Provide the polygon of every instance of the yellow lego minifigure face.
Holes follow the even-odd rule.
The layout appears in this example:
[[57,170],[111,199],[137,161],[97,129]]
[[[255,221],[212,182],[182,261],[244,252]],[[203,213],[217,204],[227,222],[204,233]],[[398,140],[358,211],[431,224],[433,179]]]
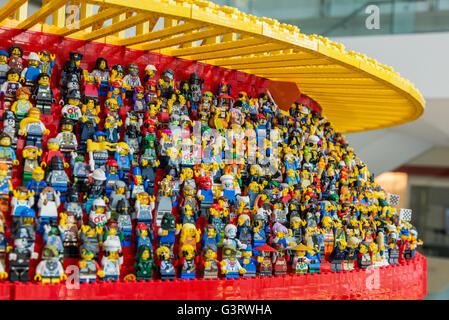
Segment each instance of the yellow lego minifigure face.
[[296,255],[299,257],[304,257],[306,253],[304,250],[296,250]]
[[205,252],[204,257],[207,259],[216,259],[217,255],[216,252],[210,249],[209,249]]
[[120,195],[125,193],[125,189],[122,187],[121,187],[116,190],[116,194],[119,194]]
[[94,258],[94,254],[90,251],[85,249],[82,249],[81,252],[81,259],[86,260],[92,260]]
[[8,136],[4,136],[0,141],[0,145],[3,146],[10,146],[11,144],[11,138]]
[[88,225],[86,230],[85,228],[85,233],[87,237],[89,237],[96,236],[97,234],[96,230],[94,229],[96,228],[92,228],[89,226]]
[[28,61],[28,66],[31,67],[37,67],[39,65],[39,61],[38,60],[30,59]]
[[7,167],[6,169],[4,168],[0,168],[0,176],[2,179],[7,176],[8,172]]
[[17,82],[19,79],[19,75],[16,73],[9,73],[7,77],[8,81],[13,82]]
[[23,91],[21,91],[21,92],[17,98],[19,100],[29,100],[29,95]]
[[113,260],[118,260],[119,256],[118,252],[116,251],[109,251],[108,259]]
[[136,97],[139,99],[145,98],[144,97],[144,93],[140,91],[136,93]]
[[[119,107],[118,104],[118,102],[114,99],[111,98],[106,101],[106,105],[109,110],[112,111],[117,111]],[[121,88],[114,88],[113,93],[116,94],[120,93]]]
[[41,167],[37,167],[33,169],[32,174],[32,179],[36,181],[42,181],[44,178],[45,173],[43,169]]
[[148,260],[149,260],[150,256],[150,252],[149,250],[145,250],[142,252],[141,259],[145,261]]
[[19,57],[21,56],[21,52],[19,48],[14,48],[11,53],[11,56],[14,57]]
[[252,257],[252,251],[250,250],[244,250],[246,251],[242,251],[242,254],[243,258],[248,258]]
[[156,250],[156,253],[160,260],[165,260],[169,259],[170,255],[170,251],[168,247],[162,246]]
[[135,177],[137,184],[137,185],[141,185],[142,183],[142,176],[138,175],[135,176]]
[[105,212],[105,208],[101,206],[99,206],[95,209],[95,213],[98,214],[104,214]]
[[215,229],[213,228],[208,228],[207,231],[207,236],[210,237],[215,237],[216,235]]
[[148,235],[148,231],[146,229],[142,229],[140,232],[140,237],[147,237]]
[[184,258],[189,259],[193,259],[195,256],[195,250],[193,246],[187,245],[183,245],[181,249],[182,255]]
[[73,125],[66,123],[64,123],[61,127],[62,132],[72,132],[73,128]]
[[285,233],[283,232],[277,232],[276,234],[279,239],[284,239],[285,237]]
[[94,100],[90,99],[89,99],[86,105],[87,108],[89,109],[93,109],[95,108],[95,104]]
[[114,236],[117,235],[117,229],[115,228],[110,228],[108,232],[108,235]]
[[106,62],[103,60],[101,60],[99,67],[101,69],[105,69],[106,67]]
[[107,128],[112,128],[116,126],[116,121],[114,117],[110,116],[105,119],[104,127]]
[[154,70],[150,69],[148,69],[147,68],[146,73],[149,77],[153,77],[155,74]]
[[40,150],[36,148],[24,148],[22,152],[23,159],[24,158],[31,159],[35,159],[42,154],[42,150]]
[[53,151],[55,150],[59,150],[59,146],[57,142],[51,142],[47,143],[47,145],[48,149]]
[[109,173],[113,174],[117,173],[118,169],[116,166],[112,166],[110,167],[109,168]]
[[5,55],[0,55],[0,63],[3,64],[7,63],[8,59],[9,58]]
[[50,82],[50,78],[47,76],[43,76],[39,79],[38,84],[40,85],[44,85],[48,86]]

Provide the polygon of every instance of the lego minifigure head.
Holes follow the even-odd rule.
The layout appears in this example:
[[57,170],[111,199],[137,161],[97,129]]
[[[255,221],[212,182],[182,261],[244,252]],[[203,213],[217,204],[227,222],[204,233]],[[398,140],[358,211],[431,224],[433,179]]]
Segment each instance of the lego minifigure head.
[[13,45],[9,47],[8,52],[10,57],[22,57],[23,53],[23,48],[20,46],[17,45]]
[[208,245],[204,247],[203,251],[203,255],[204,259],[215,259],[217,258],[217,254],[214,247],[209,245]]
[[164,246],[160,246],[160,247],[156,249],[156,254],[158,258],[160,261],[167,260],[170,258],[170,249],[168,247]]
[[153,77],[154,76],[156,71],[157,71],[156,67],[154,65],[149,64],[145,67],[145,71],[146,73],[149,77]]
[[45,175],[45,171],[39,166],[38,166],[34,168],[32,172],[32,179],[35,181],[41,181],[43,180]]
[[175,219],[171,212],[166,212],[163,217],[161,223],[161,228],[162,228],[166,230],[174,230],[175,226]]
[[8,134],[4,133],[1,133],[0,136],[0,145],[4,147],[9,147],[11,144],[11,138]]
[[285,237],[288,233],[288,229],[280,223],[278,222],[276,222],[273,227],[272,229],[274,234],[280,239],[284,239]]
[[80,251],[80,255],[82,260],[92,260],[94,257],[94,253],[92,251],[85,247],[81,247]]
[[61,120],[61,131],[64,132],[69,133],[73,132],[74,127],[74,123],[69,119],[64,118],[64,119]]
[[102,57],[98,57],[100,58],[97,58],[95,68],[96,69],[104,71],[108,70],[108,64],[106,59]]
[[36,79],[38,84],[41,85],[48,86],[50,83],[50,76],[48,74],[44,73],[40,73]]
[[117,161],[111,159],[107,161],[106,165],[106,169],[109,173],[110,174],[116,174],[118,171],[118,165]]
[[38,55],[40,59],[40,61],[44,62],[48,62],[51,58],[51,53],[47,50],[43,50],[39,52]]
[[31,93],[29,89],[25,87],[20,87],[16,92],[16,99],[19,100],[29,100],[29,98],[31,95]]
[[232,239],[236,237],[237,233],[237,227],[235,225],[231,224],[227,224],[224,230],[224,234],[228,239]]
[[143,261],[152,260],[152,252],[150,247],[146,245],[143,245],[138,248],[138,251],[136,255],[136,260],[139,261]]
[[116,72],[116,79],[122,79],[124,74],[124,69],[122,65],[118,64],[117,64],[112,67],[112,70]]
[[190,223],[187,223],[182,226],[181,234],[181,238],[188,237],[194,237],[196,234],[197,229],[196,229],[195,225]]
[[46,244],[42,250],[42,260],[57,260],[59,259],[59,255],[58,248],[54,245]]
[[128,74],[135,77],[138,76],[139,71],[138,67],[135,63],[131,63],[127,65],[126,70],[127,74]]
[[54,139],[56,138],[52,138],[47,141],[47,146],[48,150],[55,151],[55,150],[59,150],[59,145],[58,140]]
[[252,256],[252,246],[249,244],[247,244],[246,248],[241,251],[243,258],[251,258]]
[[230,260],[230,261],[234,261],[236,257],[237,251],[234,247],[228,246],[224,246],[222,252],[223,258],[226,258]]
[[80,63],[83,57],[83,54],[76,52],[70,52],[69,54],[70,60],[74,61],[77,67],[81,66],[80,65]]
[[9,56],[8,52],[4,50],[0,50],[0,63],[2,64],[6,64],[8,61]]
[[42,150],[37,148],[36,146],[25,146],[22,151],[22,157],[28,159],[37,159],[38,156],[42,155]]
[[[107,99],[105,103],[106,108],[108,108],[108,110],[114,112],[118,110],[119,109],[119,105],[117,101],[115,99],[111,98],[109,99]],[[119,88],[120,90],[120,87]]]
[[322,218],[321,222],[322,226],[328,228],[332,227],[333,223],[332,218],[330,216],[326,216]]
[[95,131],[94,138],[96,142],[100,142],[105,141],[106,133],[105,133],[101,131],[97,131],[96,133]]
[[40,62],[40,59],[37,53],[33,52],[31,52],[28,57],[28,67],[38,67]]
[[143,224],[142,222],[137,224],[136,229],[137,236],[142,237],[147,237],[149,232],[148,226],[144,223]]
[[189,245],[183,245],[181,248],[181,255],[186,259],[193,259],[195,256],[195,248],[193,246]]
[[20,73],[18,69],[10,69],[7,73],[7,80],[11,82],[18,82],[20,78]]
[[114,186],[115,190],[115,194],[120,195],[126,194],[125,193],[126,184],[122,181],[120,180],[116,182]]
[[163,71],[162,74],[161,78],[166,82],[170,82],[174,80],[174,76],[175,74],[173,70],[171,69],[167,69]]

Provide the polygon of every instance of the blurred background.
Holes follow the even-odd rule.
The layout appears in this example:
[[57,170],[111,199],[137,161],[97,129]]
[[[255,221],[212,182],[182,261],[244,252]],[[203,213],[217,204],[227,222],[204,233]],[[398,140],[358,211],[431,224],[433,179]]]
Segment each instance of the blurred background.
[[[358,51],[392,67],[404,77],[414,83],[426,100],[426,111],[417,121],[396,127],[346,135],[348,140],[361,159],[367,163],[370,170],[377,176],[377,180],[388,192],[400,195],[400,207],[413,209],[412,222],[417,228],[424,245],[419,249],[428,259],[428,299],[449,299],[449,120],[449,0],[383,0],[376,1],[354,0],[214,0],[217,4],[237,7],[242,11],[259,16],[274,18],[282,22],[298,26],[303,33],[321,35],[344,44],[347,50]],[[373,23],[378,22],[377,28],[367,28],[366,21]],[[378,20],[373,20],[375,13],[379,13]]]
[[[391,128],[352,134],[346,136],[360,158],[367,163],[370,171],[376,175],[376,179],[388,192],[400,195],[400,207],[413,209],[412,222],[417,228],[424,245],[417,249],[428,258],[428,299],[449,299],[449,104],[449,0],[382,0],[376,1],[358,0],[211,0],[217,4],[235,7],[246,13],[273,18],[285,23],[297,25],[304,34],[318,34],[345,45],[346,49],[360,52],[391,66],[405,78],[413,82],[426,99],[426,111],[417,121]],[[32,14],[42,5],[42,0],[29,0],[28,15]],[[0,7],[8,1],[0,0]]]

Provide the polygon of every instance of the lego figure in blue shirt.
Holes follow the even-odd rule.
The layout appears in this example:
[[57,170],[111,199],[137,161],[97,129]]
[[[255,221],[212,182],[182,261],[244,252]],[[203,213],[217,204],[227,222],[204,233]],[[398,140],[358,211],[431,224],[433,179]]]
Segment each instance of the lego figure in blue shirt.
[[[240,265],[246,270],[246,273],[242,275],[245,277],[254,277],[256,276],[256,272],[257,264],[259,264],[259,261],[252,257],[253,253],[252,254],[253,248],[249,244],[246,248],[241,250],[242,254],[242,256],[239,260]],[[258,257],[258,259],[263,259],[260,257]]]
[[153,248],[152,243],[154,239],[154,235],[151,226],[150,227],[146,224],[142,222],[138,223],[137,222],[136,229],[136,238],[135,236],[136,244],[136,248],[138,248],[143,245],[146,245],[152,249]]
[[2,85],[7,79],[7,72],[9,71],[10,67],[8,64],[9,54],[8,52],[4,50],[0,50],[0,85]]
[[203,176],[199,178],[198,190],[197,195],[200,205],[200,216],[204,217],[208,217],[208,212],[214,200],[214,197],[212,187],[212,181],[210,177],[208,176]]
[[133,158],[133,154],[130,150],[128,144],[125,142],[121,142],[117,144],[117,150],[114,157],[118,164],[119,176],[120,179],[125,179],[129,173],[130,172],[131,164]]
[[106,167],[105,165],[106,170],[105,172],[106,178],[105,185],[106,195],[109,199],[111,192],[112,192],[117,181],[119,181],[118,167],[119,167],[117,162],[115,160],[111,159],[106,162]]
[[34,193],[35,204],[37,204],[38,199],[42,190],[48,186],[46,182],[42,179],[44,179],[45,171],[40,167],[35,167],[32,172],[32,179],[27,182],[25,186],[28,190],[33,191]]
[[160,230],[159,228],[158,233],[158,241],[160,246],[164,246],[170,249],[171,255],[173,255],[173,247],[175,240],[175,235],[179,233],[181,228],[181,225],[176,226],[175,218],[171,212],[166,212],[162,218]]
[[34,86],[37,81],[37,77],[41,72],[40,67],[39,69],[40,60],[39,56],[34,52],[31,52],[28,57],[28,67],[24,68],[21,73],[21,81],[25,86],[30,88]]
[[201,243],[201,247],[202,249],[206,247],[207,246],[215,248],[215,250],[217,249],[217,245],[220,240],[220,233],[216,233],[218,232],[213,224],[207,224],[204,229],[202,238]]
[[312,247],[306,254],[306,258],[307,258],[310,260],[308,268],[309,268],[308,271],[310,273],[320,273],[320,251],[315,251]]
[[55,55],[50,53],[48,50],[43,50],[38,53],[40,59],[39,68],[39,69],[41,73],[45,73],[51,76],[52,68],[54,67],[55,63]]
[[[263,245],[266,244],[267,235],[271,234],[270,233],[270,229],[268,225],[265,225],[265,220],[264,216],[260,213],[256,213],[253,217],[253,229],[252,227],[253,235],[253,247],[258,247]],[[258,254],[258,251],[254,252]]]

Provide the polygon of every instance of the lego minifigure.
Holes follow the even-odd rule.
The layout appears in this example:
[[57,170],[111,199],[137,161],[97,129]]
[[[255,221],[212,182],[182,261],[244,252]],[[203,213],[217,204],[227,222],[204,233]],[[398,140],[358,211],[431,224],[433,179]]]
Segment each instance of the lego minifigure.
[[11,69],[15,68],[19,70],[21,72],[23,68],[23,49],[21,46],[15,45],[11,45],[8,50],[9,58],[9,65]]
[[156,250],[156,256],[158,257],[157,264],[159,268],[160,275],[162,280],[171,279],[175,279],[176,277],[176,271],[175,267],[174,267],[177,261],[173,261],[175,260],[171,257],[170,251],[171,252],[170,248],[161,244]]
[[75,124],[82,116],[82,114],[80,106],[81,94],[79,90],[77,89],[72,89],[70,90],[69,90],[66,96],[66,100],[67,102],[61,110],[63,118],[72,120]]
[[199,201],[200,207],[200,216],[203,217],[207,217],[208,213],[209,210],[214,200],[214,196],[212,186],[212,181],[210,177],[208,176],[201,176],[198,181],[198,188],[197,197]]
[[89,213],[89,220],[95,223],[95,225],[100,226],[104,226],[109,220],[111,216],[111,214],[105,203],[105,201],[101,198],[96,198],[92,203]]
[[84,103],[82,107],[82,114],[80,126],[80,145],[82,150],[85,151],[86,149],[86,143],[88,139],[93,139],[95,133],[98,128],[98,125],[100,121],[99,115],[99,106],[95,105],[95,101],[91,99],[84,98]]
[[167,69],[162,72],[161,76],[158,81],[157,88],[158,92],[158,96],[161,98],[170,99],[175,91],[174,71],[170,69]]
[[[145,186],[143,183],[143,179],[140,168],[138,167],[134,167],[132,172],[133,173],[128,175],[130,179],[129,188],[127,192],[127,197],[135,201],[137,194],[138,194],[145,191]],[[171,210],[171,201],[170,203],[170,212]]]
[[37,53],[33,52],[31,52],[28,57],[28,66],[22,70],[21,75],[20,81],[27,87],[30,88],[34,87],[37,77],[41,72],[39,67],[40,63],[40,58]]
[[20,220],[21,217],[26,217],[35,216],[35,212],[32,208],[34,203],[34,192],[29,190],[23,186],[18,186],[13,192],[13,196],[11,200],[11,214],[13,218],[13,224]]
[[166,247],[170,250],[170,254],[173,255],[173,247],[175,240],[175,235],[180,232],[181,226],[176,225],[175,218],[171,212],[166,212],[162,218],[158,232],[158,241],[160,246]]
[[10,178],[6,177],[8,176],[9,167],[4,163],[0,163],[0,217],[1,217],[8,212],[9,206],[9,202],[10,194],[13,190],[12,182],[11,182]]
[[225,246],[224,248],[223,246],[223,255],[224,259],[221,262],[221,273],[224,274],[227,279],[234,279],[240,277],[238,276],[243,275],[247,272],[246,271],[241,265],[237,259],[236,257],[237,253],[237,250],[233,247],[229,247]]
[[42,250],[42,258],[41,262],[37,265],[34,280],[39,281],[43,284],[52,283],[50,284],[58,283],[63,280],[67,280],[67,275],[65,275],[63,266],[59,260],[59,255],[58,250],[56,246],[47,244]]
[[308,272],[309,273],[320,273],[321,269],[320,258],[320,251],[315,249],[315,248],[308,246],[310,248],[307,252],[306,254],[306,258],[309,259]]
[[22,86],[19,81],[20,75],[20,71],[17,69],[10,69],[7,73],[7,81],[6,81],[1,85],[0,90],[0,94],[4,96],[3,106],[5,109],[9,109],[16,97],[16,92],[19,88],[23,87]]
[[101,261],[101,266],[104,273],[103,280],[108,281],[118,281],[119,279],[121,266],[123,262],[123,257],[121,253],[121,247],[120,250],[118,246],[121,243],[115,243],[106,244],[106,241],[103,245],[104,249],[104,255]]
[[335,272],[338,272],[343,270],[343,262],[347,254],[347,249],[346,251],[347,244],[345,240],[340,240],[338,241],[337,241],[336,245],[333,250],[329,257],[329,258],[331,262],[331,270]]
[[61,237],[63,242],[64,252],[64,258],[78,258],[78,225],[77,221],[76,216],[73,212],[69,211],[65,213],[61,213],[59,223],[59,229],[61,233]]
[[309,248],[301,243],[300,243],[295,246],[288,249],[293,250],[295,251],[295,255],[292,262],[292,273],[297,274],[305,274],[308,272],[308,268],[309,260],[306,256],[306,252],[311,248]]
[[46,224],[43,225],[43,240],[45,245],[52,245],[56,247],[58,252],[59,260],[63,261],[62,260],[64,256],[64,248],[60,230],[59,230],[58,226],[55,221],[50,221],[50,223]]
[[358,258],[357,263],[358,261],[358,267],[362,269],[365,269],[371,266],[371,257],[369,251],[369,244],[366,242],[361,242],[359,246],[359,251]]
[[88,189],[84,197],[85,203],[85,211],[90,213],[90,207],[93,201],[97,199],[104,199],[106,195],[106,192],[104,184],[106,180],[106,176],[104,170],[99,168],[95,169],[92,175],[92,183],[88,187]]
[[91,253],[92,251],[96,259],[98,259],[100,248],[103,242],[102,240],[103,228],[102,226],[98,225],[91,221],[86,221],[81,227],[79,233],[79,238],[81,247],[84,246],[89,246]]
[[119,179],[123,179],[128,176],[129,173],[131,168],[131,164],[133,157],[133,150],[130,150],[130,148],[126,142],[120,142],[115,145],[117,150],[114,155],[116,162],[117,160],[118,167]]
[[57,218],[58,214],[57,210],[61,202],[60,197],[60,193],[56,191],[50,187],[45,187],[40,194],[38,203],[37,205],[39,209],[38,214],[40,221],[40,234],[44,229],[44,225],[54,223],[56,223]]
[[113,152],[117,150],[116,149],[114,144],[106,141],[106,133],[100,131],[96,131],[94,135],[94,140],[88,139],[87,142],[87,151],[89,155],[89,163],[91,171],[92,171],[105,165],[109,157],[109,151]]
[[69,178],[64,169],[66,164],[64,161],[62,156],[56,155],[51,159],[50,167],[50,171],[47,176],[46,181],[49,186],[60,193],[61,202],[65,202],[65,198],[68,187],[68,185],[70,182]]
[[8,64],[9,57],[9,53],[8,52],[4,50],[0,50],[0,85],[2,85],[7,79],[7,73],[10,69],[10,67]]
[[70,154],[78,149],[78,141],[77,137],[74,132],[75,127],[73,122],[69,119],[62,119],[60,123],[61,130],[55,138],[59,146],[61,152],[64,156],[65,159],[68,159]]
[[197,243],[199,243],[201,234],[201,230],[196,228],[195,224],[187,223],[182,226],[180,237],[179,240],[180,256],[182,255],[182,251],[185,246],[191,246],[195,251]]
[[126,99],[131,100],[133,96],[134,90],[136,87],[141,86],[141,82],[139,76],[139,70],[138,66],[134,63],[131,63],[127,65],[126,70],[126,74],[123,79],[123,81],[126,87]]
[[130,214],[130,207],[127,199],[121,199],[117,205],[116,214],[116,218],[118,226],[118,230],[120,234],[121,238],[121,245],[124,247],[131,247],[132,245],[131,241],[132,231],[132,222]]
[[94,254],[91,250],[88,245],[81,246],[80,253],[81,258],[78,263],[79,271],[79,279],[80,283],[89,283],[96,282],[97,276],[103,278],[105,274],[98,263],[94,259]]
[[11,146],[11,137],[5,133],[1,133],[0,136],[0,161],[8,166],[7,177],[11,179],[11,166],[17,166],[20,164],[16,157],[16,155],[15,151]]
[[51,76],[52,70],[55,64],[55,55],[50,53],[48,50],[43,50],[38,53],[39,59],[39,67],[40,73],[45,73]]
[[151,280],[153,275],[153,271],[155,268],[155,264],[153,260],[152,252],[152,248],[146,245],[138,246],[134,267],[136,274],[136,278],[138,281],[143,280]]
[[183,244],[185,245],[180,246],[180,252],[181,260],[180,258],[179,263],[182,267],[181,266],[180,278],[183,279],[194,279],[196,274],[196,264],[199,258],[195,256],[195,248],[192,246],[188,244]]
[[151,251],[151,255],[153,251],[152,242],[154,240],[154,236],[152,227],[147,225],[144,223],[137,223],[136,225],[135,232],[136,230],[136,235],[135,239],[137,243],[136,246],[138,248],[144,245],[149,247]]
[[36,80],[37,83],[34,88],[32,92],[32,98],[35,100],[36,106],[41,112],[43,114],[51,114],[51,104],[57,102],[54,98],[53,90],[50,86],[50,78],[49,74],[44,73],[40,73]]
[[84,89],[84,93],[85,97],[93,99],[97,101],[98,101],[99,92],[98,91],[101,87],[101,82],[100,78],[96,77],[95,77],[94,73],[88,73],[87,70],[84,70],[83,81]]
[[68,168],[70,164],[64,161],[64,156],[60,150],[59,149],[59,145],[58,140],[54,138],[50,138],[49,140],[48,138],[47,145],[48,151],[43,154],[42,159],[41,166],[45,168],[47,165],[51,164],[54,157],[58,156],[62,159],[64,164],[64,168]]
[[11,147],[15,148],[17,145],[18,136],[17,135],[17,127],[19,123],[19,122],[14,112],[10,110],[5,110],[5,111],[2,115],[1,119],[3,122],[3,127],[0,133],[4,133],[11,137]]
[[22,185],[26,185],[29,180],[32,179],[32,173],[34,169],[35,168],[39,166],[39,162],[38,159],[42,154],[42,150],[37,148],[36,146],[25,146],[22,151],[23,170],[23,174]]
[[43,123],[40,119],[40,113],[39,109],[35,108],[31,108],[29,111],[28,116],[20,122],[20,126],[19,135],[26,135],[26,146],[35,146],[40,149],[42,148],[43,135],[48,135],[50,132]]
[[73,183],[73,188],[80,192],[86,193],[88,189],[89,181],[89,174],[90,166],[84,162],[84,158],[85,158],[84,154],[75,152],[71,152],[71,163],[70,161],[72,171]]
[[262,260],[261,257],[256,258],[259,259],[257,260],[252,257],[253,253],[253,249],[250,244],[244,249],[242,251],[242,256],[239,260],[240,265],[246,270],[246,273],[242,276],[247,277],[255,277],[256,275],[257,264],[259,264],[259,260]]
[[114,190],[113,190],[108,197],[107,192],[106,194],[109,200],[109,205],[108,203],[109,208],[111,211],[111,213],[115,213],[118,205],[119,201],[124,200],[127,202],[126,195],[126,184],[122,181],[118,180],[114,182],[113,187],[114,185]]
[[244,249],[247,247],[247,244],[242,243],[239,239],[236,238],[237,234],[237,228],[236,226],[232,224],[228,224],[224,229],[224,234],[223,247],[230,247],[235,249],[236,250],[236,254],[239,255],[239,251],[238,253],[237,250]]
[[110,72],[107,61],[105,58],[100,57],[98,58],[97,58],[95,67],[92,73],[94,77],[100,80],[100,87],[98,91],[98,95],[104,98],[107,94],[110,77],[109,71]]
[[203,249],[203,256],[202,263],[204,268],[203,269],[203,274],[202,274],[204,279],[216,279],[218,276],[218,268],[219,262],[217,259],[216,247],[213,247],[209,245],[206,245]]
[[134,207],[135,209],[135,214],[134,219],[136,219],[138,223],[143,223],[147,225],[147,226],[151,226],[152,222],[152,213],[155,207],[155,196],[150,196],[147,192],[142,192],[136,195],[136,199]]
[[20,226],[12,237],[14,241],[14,245],[12,251],[10,251],[8,256],[10,271],[10,281],[13,282],[19,281],[20,282],[29,282],[29,269],[30,259],[38,259],[38,253],[34,251],[33,246],[29,246],[29,239],[31,236],[28,229]]
[[[12,104],[11,109],[15,114],[18,120],[19,121],[23,120],[28,114],[29,110],[33,107],[32,103],[29,100],[31,93],[29,89],[25,87],[22,87],[16,90],[16,101]],[[19,123],[18,121],[17,124]]]

